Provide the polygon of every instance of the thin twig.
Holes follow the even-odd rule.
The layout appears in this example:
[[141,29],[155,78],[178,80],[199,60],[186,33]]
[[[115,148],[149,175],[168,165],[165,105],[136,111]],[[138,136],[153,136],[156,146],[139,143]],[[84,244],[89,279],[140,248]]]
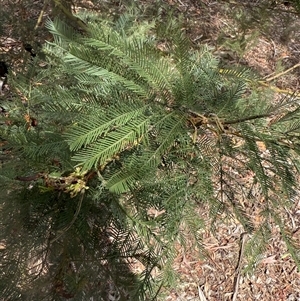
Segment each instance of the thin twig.
[[272,39],[271,41],[274,49],[273,58],[275,58],[277,54],[276,45],[274,41]]
[[298,63],[292,67],[288,69],[273,76],[266,79],[264,80],[267,82],[269,82],[287,73],[300,66],[300,63]]
[[226,125],[231,124],[235,124],[243,122],[257,119],[266,118],[272,116],[272,114],[263,114],[259,115],[256,115],[242,118],[234,120],[225,121],[222,123]]
[[198,293],[200,300],[201,301],[207,301],[207,300],[203,292],[204,291],[202,291],[200,286],[198,286]]
[[36,24],[34,28],[35,31],[39,26],[42,21],[43,15],[45,11],[47,5],[49,1],[50,0],[45,0],[44,3],[43,7],[40,13]]
[[292,229],[293,231],[297,228],[296,225],[295,221],[292,214],[290,212],[285,206],[284,208],[285,210],[291,220],[292,225]]
[[44,175],[41,173],[35,173],[37,174],[33,174],[28,176],[17,176],[15,179],[19,181],[25,182],[29,182],[34,181],[38,179],[43,177]]
[[242,262],[243,255],[244,251],[245,243],[247,237],[247,233],[242,233],[241,236],[241,247],[240,247],[238,263],[235,271],[236,275],[234,279],[234,291],[232,299],[232,301],[236,301],[237,296],[239,287],[240,277]]

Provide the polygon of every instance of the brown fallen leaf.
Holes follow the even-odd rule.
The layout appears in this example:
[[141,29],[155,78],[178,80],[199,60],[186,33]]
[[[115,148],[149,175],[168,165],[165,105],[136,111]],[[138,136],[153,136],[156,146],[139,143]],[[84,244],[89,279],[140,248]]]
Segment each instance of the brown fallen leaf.
[[275,260],[276,255],[272,255],[272,256],[267,257],[261,260],[261,263],[264,264],[271,264],[277,262],[276,258]]

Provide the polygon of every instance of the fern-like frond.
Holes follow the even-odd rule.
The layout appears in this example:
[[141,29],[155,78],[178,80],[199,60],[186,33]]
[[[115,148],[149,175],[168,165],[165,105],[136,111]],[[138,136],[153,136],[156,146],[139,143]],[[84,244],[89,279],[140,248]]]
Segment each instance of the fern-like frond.
[[119,37],[112,37],[113,33],[111,31],[104,41],[99,40],[99,33],[97,30],[93,35],[98,38],[84,40],[84,44],[99,48],[99,49],[110,52],[108,55],[114,56],[131,69],[136,72],[138,76],[145,79],[147,83],[151,85],[155,91],[162,91],[171,89],[170,79],[173,72],[169,65],[170,65],[166,59],[157,57],[156,52],[153,48],[151,49],[145,42],[138,39],[134,40],[122,39]]
[[111,132],[115,131],[131,122],[132,126],[137,123],[134,122],[143,116],[144,116],[148,106],[140,104],[140,106],[136,104],[128,105],[124,104],[119,108],[115,107],[111,107],[104,112],[97,113],[90,116],[77,124],[72,126],[66,136],[68,142],[72,151],[76,151],[83,147],[87,147],[99,139],[103,138]]
[[274,219],[277,225],[279,225],[281,235],[286,245],[288,252],[291,256],[299,270],[300,270],[300,261],[299,246],[299,242],[297,241],[292,237],[292,233],[286,228],[282,220],[282,218],[276,214],[274,214]]
[[149,151],[147,158],[143,163],[143,165],[156,166],[161,159],[161,157],[172,145],[175,141],[176,138],[180,137],[183,133],[183,131],[186,119],[185,115],[176,113],[174,110],[174,112],[167,114],[162,118],[154,125],[154,129],[158,131],[160,135],[157,138],[158,147],[156,147],[154,151]]
[[251,235],[246,244],[244,253],[248,263],[244,270],[245,273],[252,273],[256,267],[258,262],[263,258],[263,254],[264,254],[267,247],[268,242],[271,237],[271,231],[269,226],[268,221],[266,221]]
[[[68,53],[64,58],[65,62],[72,64],[72,69],[78,72],[84,72],[90,75],[99,77],[103,80],[107,80],[112,83],[110,84],[119,83],[131,91],[145,98],[148,96],[147,90],[140,85],[133,81],[126,78],[126,77],[119,75],[104,68],[96,65],[85,60],[75,55]],[[83,57],[87,57],[84,54]]]
[[116,156],[117,156],[123,151],[131,148],[139,144],[143,138],[144,135],[147,135],[149,120],[146,116],[142,116],[132,121],[130,125],[125,125],[112,131],[103,137],[99,138],[96,142],[89,145],[83,149],[76,152],[72,159],[80,165],[83,165],[83,169],[89,170],[91,168],[104,165],[112,160]]

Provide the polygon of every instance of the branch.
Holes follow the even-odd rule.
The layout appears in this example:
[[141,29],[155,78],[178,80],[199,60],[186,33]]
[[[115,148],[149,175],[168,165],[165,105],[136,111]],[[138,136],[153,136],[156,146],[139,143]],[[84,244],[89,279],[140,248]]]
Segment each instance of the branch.
[[194,128],[198,123],[203,124],[213,123],[219,125],[224,125],[235,124],[251,120],[265,118],[270,117],[275,114],[265,114],[255,115],[238,119],[234,120],[224,121],[215,114],[213,114],[203,115],[197,112],[190,110],[189,109],[189,113],[191,113],[197,116],[197,118],[189,118],[189,120],[192,124]]
[[223,124],[226,125],[231,124],[235,124],[247,121],[252,120],[258,119],[265,118],[272,116],[274,114],[263,114],[259,115],[256,115],[242,118],[234,120],[228,121],[224,121]]
[[18,176],[14,179],[16,180],[24,182],[28,182],[37,180],[37,179],[42,177],[45,175],[41,173],[35,173],[37,174],[33,174],[28,176]]

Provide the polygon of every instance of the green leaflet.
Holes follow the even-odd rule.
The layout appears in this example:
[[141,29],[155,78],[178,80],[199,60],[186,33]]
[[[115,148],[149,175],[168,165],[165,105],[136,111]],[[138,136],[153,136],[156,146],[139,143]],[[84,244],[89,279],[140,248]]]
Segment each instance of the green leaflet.
[[147,126],[149,122],[148,118],[142,117],[136,120],[135,120],[129,125],[125,125],[119,128],[117,128],[95,142],[81,150],[80,150],[73,156],[73,160],[84,166],[83,169],[90,169],[94,167],[100,166],[108,162],[115,156],[126,149],[129,149],[139,144],[144,135],[147,133]]
[[[147,105],[141,106],[140,107],[136,105],[128,106],[130,105],[125,105],[120,108],[115,107],[111,107],[103,113],[97,114],[90,116],[77,124],[73,125],[70,129],[68,134],[65,135],[72,151],[76,151],[81,148],[87,146],[101,138],[104,138],[111,132],[117,131],[125,125],[131,122],[132,124],[137,126],[136,132],[138,133],[141,131],[140,126],[136,120],[141,119],[142,122],[144,117],[145,119],[149,118],[144,114],[148,107]],[[142,135],[144,133],[139,133]]]

